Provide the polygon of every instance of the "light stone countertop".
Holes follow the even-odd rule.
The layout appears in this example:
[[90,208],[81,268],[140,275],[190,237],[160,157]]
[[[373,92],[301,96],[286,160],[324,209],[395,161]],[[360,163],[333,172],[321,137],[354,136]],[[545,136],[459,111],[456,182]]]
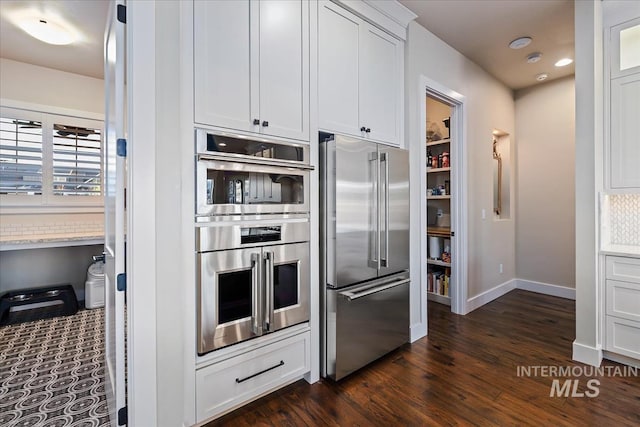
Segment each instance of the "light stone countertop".
[[608,255],[612,255],[625,257],[629,257],[640,258],[640,246],[620,245],[611,244],[603,247],[600,251],[601,254]]
[[30,249],[92,245],[104,244],[104,236],[100,235],[90,235],[78,233],[66,233],[64,234],[30,235],[28,236],[9,236],[0,239],[0,251],[4,251]]

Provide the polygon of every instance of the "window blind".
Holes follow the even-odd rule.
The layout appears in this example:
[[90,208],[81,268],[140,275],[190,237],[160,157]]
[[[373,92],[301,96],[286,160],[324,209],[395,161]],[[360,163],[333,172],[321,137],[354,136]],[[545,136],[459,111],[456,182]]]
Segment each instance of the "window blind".
[[42,195],[42,187],[43,143],[42,123],[37,121],[21,120],[9,117],[0,117],[0,194],[19,194]]
[[99,196],[101,192],[101,139],[100,130],[55,123],[53,127],[53,195]]

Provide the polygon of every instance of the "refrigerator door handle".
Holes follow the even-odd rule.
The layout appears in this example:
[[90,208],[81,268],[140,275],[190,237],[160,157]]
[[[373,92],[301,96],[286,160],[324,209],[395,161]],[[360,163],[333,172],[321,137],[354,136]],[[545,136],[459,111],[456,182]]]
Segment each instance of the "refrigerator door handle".
[[[383,255],[380,256],[380,267],[388,267],[389,247],[389,165],[387,157],[388,153],[380,153],[380,160],[381,164],[384,164],[384,183],[381,190],[384,192],[384,206],[383,210],[384,214],[384,236]],[[379,233],[382,234],[382,229]]]
[[264,330],[268,332],[272,329],[274,310],[274,282],[273,277],[274,273],[273,252],[271,251],[264,251],[265,275],[265,299]]
[[368,287],[364,290],[360,292],[357,290],[340,292],[339,295],[346,297],[350,301],[356,300],[363,297],[379,292],[399,286],[408,283],[411,279],[407,278],[401,280],[372,287]]
[[373,177],[372,182],[374,187],[372,192],[374,197],[373,198],[374,207],[372,210],[375,216],[373,223],[375,228],[372,232],[373,236],[373,247],[371,251],[372,255],[370,259],[370,266],[373,268],[380,269],[380,200],[379,196],[380,188],[380,164],[379,157],[377,152],[372,152],[369,156],[370,163],[373,163]]
[[262,335],[263,331],[262,325],[260,320],[262,317],[262,310],[261,283],[262,269],[261,254],[259,253],[251,253],[252,289],[252,309],[251,324],[252,332],[256,335]]

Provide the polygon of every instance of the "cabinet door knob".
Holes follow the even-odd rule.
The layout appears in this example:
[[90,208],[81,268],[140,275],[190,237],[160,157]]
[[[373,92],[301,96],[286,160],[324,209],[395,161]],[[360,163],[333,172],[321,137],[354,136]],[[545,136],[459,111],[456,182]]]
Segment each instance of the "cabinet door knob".
[[366,128],[365,132],[368,133],[370,133],[371,129],[370,128]]
[[253,119],[253,125],[258,125],[260,124],[260,120],[258,119]]
[[269,126],[269,122],[267,121],[263,121],[262,124],[263,127],[267,127]]
[[366,128],[364,126],[360,128],[361,133],[362,132],[365,132]]

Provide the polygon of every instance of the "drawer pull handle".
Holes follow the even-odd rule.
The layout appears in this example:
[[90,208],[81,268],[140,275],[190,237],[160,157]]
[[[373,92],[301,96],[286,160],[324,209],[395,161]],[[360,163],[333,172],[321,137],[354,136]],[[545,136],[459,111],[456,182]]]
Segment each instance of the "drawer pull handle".
[[281,360],[277,365],[273,366],[261,371],[244,378],[241,379],[237,378],[235,380],[238,384],[246,381],[260,375],[275,369],[286,364]]

